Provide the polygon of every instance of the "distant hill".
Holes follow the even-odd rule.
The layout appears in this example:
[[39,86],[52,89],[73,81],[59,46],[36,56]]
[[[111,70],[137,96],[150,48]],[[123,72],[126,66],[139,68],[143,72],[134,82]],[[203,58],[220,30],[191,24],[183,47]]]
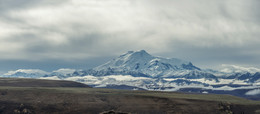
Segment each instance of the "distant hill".
[[18,78],[0,78],[0,86],[4,86],[19,87],[89,87],[88,85],[76,82],[71,81],[57,80],[52,80],[38,79],[34,79]]

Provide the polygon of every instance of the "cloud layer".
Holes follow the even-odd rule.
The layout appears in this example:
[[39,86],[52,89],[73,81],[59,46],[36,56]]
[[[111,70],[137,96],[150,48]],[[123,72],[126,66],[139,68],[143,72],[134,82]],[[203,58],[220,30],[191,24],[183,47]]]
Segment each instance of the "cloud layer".
[[66,61],[71,60],[85,60],[105,56],[116,56],[130,50],[137,50],[144,49],[153,54],[162,56],[182,58],[192,61],[200,66],[212,66],[222,64],[232,64],[260,66],[256,63],[260,61],[260,37],[260,13],[258,9],[260,2],[259,0],[251,0],[207,1],[200,0],[196,1],[184,0],[180,1],[174,0],[166,0],[162,1],[154,0],[91,0],[84,1],[80,0],[40,0],[36,1],[32,0],[19,0],[19,2],[12,0],[0,0],[0,60],[42,61],[50,59],[57,59]]

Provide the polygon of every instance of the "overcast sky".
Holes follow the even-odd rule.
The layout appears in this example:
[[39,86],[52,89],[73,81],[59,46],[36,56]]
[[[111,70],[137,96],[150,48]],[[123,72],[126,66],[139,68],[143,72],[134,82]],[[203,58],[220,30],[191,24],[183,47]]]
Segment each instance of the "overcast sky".
[[145,50],[152,55],[173,58],[178,58],[193,62],[194,65],[203,68],[216,68],[222,64],[232,64],[246,66],[260,67],[260,0],[157,0],[0,0],[0,71],[14,70],[21,68],[34,68],[46,70],[54,70],[60,68],[76,68],[85,69],[99,65],[130,50]]

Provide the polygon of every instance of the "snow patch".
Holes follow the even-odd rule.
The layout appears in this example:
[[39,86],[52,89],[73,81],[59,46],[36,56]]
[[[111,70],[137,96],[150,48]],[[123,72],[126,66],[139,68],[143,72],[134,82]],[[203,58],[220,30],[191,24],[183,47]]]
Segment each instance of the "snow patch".
[[250,95],[251,96],[256,95],[260,95],[260,89],[256,89],[254,90],[248,91],[248,92],[244,94],[246,95]]

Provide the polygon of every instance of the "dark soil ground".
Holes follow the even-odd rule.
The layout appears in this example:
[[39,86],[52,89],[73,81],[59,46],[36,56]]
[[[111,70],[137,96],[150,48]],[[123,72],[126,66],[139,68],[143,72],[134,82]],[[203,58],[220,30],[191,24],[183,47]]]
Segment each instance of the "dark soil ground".
[[236,97],[225,95],[212,95],[190,94],[167,92],[136,91],[121,90],[105,89],[89,88],[67,87],[20,87],[0,86],[0,113],[3,114],[100,114],[129,114],[127,113],[135,114],[233,114],[249,114],[260,113],[260,101],[252,101]]

